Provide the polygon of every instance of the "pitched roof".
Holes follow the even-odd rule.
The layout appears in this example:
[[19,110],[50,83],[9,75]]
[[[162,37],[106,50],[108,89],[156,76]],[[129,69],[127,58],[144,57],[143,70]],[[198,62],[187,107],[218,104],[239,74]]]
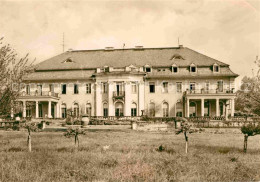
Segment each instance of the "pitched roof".
[[166,66],[170,66],[174,64],[178,66],[189,66],[192,62],[198,66],[212,66],[215,62],[221,66],[229,66],[229,65],[185,47],[167,47],[165,48],[161,48],[125,49],[103,50],[105,49],[95,50],[87,50],[69,51],[56,56],[46,60],[38,64],[36,70],[56,70],[77,69],[81,69],[96,68],[105,66],[120,67],[125,67],[131,65],[139,66],[143,66],[147,64],[153,67]]

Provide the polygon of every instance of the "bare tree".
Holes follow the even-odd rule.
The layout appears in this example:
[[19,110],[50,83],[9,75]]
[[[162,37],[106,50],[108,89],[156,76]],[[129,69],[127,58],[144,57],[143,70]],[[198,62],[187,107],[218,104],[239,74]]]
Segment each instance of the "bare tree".
[[[0,38],[0,115],[5,116],[9,115],[10,113],[15,100],[19,94],[19,88],[21,81],[22,83],[22,78],[33,70],[33,62],[30,63],[29,59],[28,58],[28,54],[24,57],[19,59],[16,52],[15,51],[9,44],[4,44],[3,42],[3,38]],[[16,88],[13,88],[15,84]]]

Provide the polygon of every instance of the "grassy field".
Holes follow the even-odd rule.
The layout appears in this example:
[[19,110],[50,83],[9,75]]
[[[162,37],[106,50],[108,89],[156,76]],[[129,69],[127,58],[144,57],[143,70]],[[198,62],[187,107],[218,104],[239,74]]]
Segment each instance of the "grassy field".
[[[140,132],[127,130],[123,131],[106,131],[90,131],[84,136],[80,136],[80,147],[76,150],[72,138],[65,138],[61,132],[41,132],[32,134],[32,148],[33,152],[28,153],[26,144],[27,132],[14,132],[0,131],[0,181],[45,181],[134,181],[253,181],[260,180],[260,136],[249,137],[248,146],[248,153],[244,154],[242,150],[243,146],[243,134],[222,134],[198,133],[190,135],[189,153],[185,155],[185,145],[183,135],[175,135],[172,133],[158,133]],[[158,147],[162,144],[166,149],[163,151],[158,151]],[[108,145],[110,147],[106,151],[103,147]]]

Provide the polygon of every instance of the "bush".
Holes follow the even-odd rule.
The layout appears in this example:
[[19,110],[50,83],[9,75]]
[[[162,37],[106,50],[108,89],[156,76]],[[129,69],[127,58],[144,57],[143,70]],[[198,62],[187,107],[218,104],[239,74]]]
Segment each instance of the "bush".
[[82,125],[82,121],[78,120],[76,120],[72,123],[75,125]]

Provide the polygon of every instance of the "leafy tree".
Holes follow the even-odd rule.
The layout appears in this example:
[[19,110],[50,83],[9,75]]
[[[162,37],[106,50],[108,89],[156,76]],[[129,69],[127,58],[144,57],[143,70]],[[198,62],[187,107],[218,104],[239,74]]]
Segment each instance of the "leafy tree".
[[244,125],[241,127],[241,131],[244,135],[244,151],[246,154],[247,150],[247,145],[248,137],[250,136],[254,136],[260,134],[260,124],[256,125],[255,125],[251,123],[247,125]]
[[185,138],[185,152],[188,153],[188,134],[189,134],[202,131],[201,129],[196,129],[192,128],[192,126],[188,121],[186,118],[179,118],[180,123],[181,121],[181,125],[180,129],[176,130],[176,132],[175,132],[177,135],[181,133],[183,133]]
[[68,128],[66,133],[64,133],[64,136],[69,138],[74,136],[75,146],[78,146],[79,148],[79,137],[77,136],[81,135],[85,135],[86,133],[86,131],[82,129],[78,128]]
[[[0,115],[4,115],[5,116],[10,115],[11,109],[13,105],[15,100],[19,94],[19,86],[22,81],[22,77],[29,73],[33,70],[33,62],[30,63],[28,58],[28,54],[24,57],[19,59],[16,52],[15,51],[9,44],[5,44],[3,40],[3,38],[0,38],[0,90]],[[12,88],[15,84],[18,88]]]

